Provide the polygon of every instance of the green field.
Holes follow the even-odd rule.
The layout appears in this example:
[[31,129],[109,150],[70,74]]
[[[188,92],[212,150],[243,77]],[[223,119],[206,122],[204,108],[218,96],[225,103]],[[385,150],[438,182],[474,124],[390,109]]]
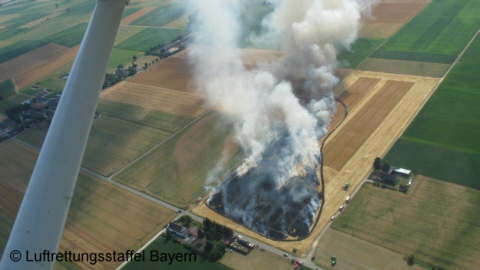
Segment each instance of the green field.
[[125,49],[125,50],[146,51],[151,47],[155,46],[159,44],[167,44],[178,37],[185,34],[185,30],[181,29],[157,28],[147,28],[134,35],[122,42],[116,45],[116,48]]
[[114,48],[111,55],[108,67],[110,69],[116,69],[119,64],[123,65],[132,62],[133,58],[134,54],[135,55],[139,58],[139,54],[138,51],[125,50],[116,48]]
[[383,41],[383,39],[365,38],[360,38],[353,44],[350,52],[343,52],[338,55],[337,59],[341,62],[341,66],[347,68],[354,68],[367,57],[378,48]]
[[435,0],[423,10],[390,39],[377,51],[371,57],[380,58],[416,61],[425,62],[452,63],[467,44],[472,36],[480,27],[480,6],[477,0],[467,0],[463,1],[451,0]]
[[333,228],[375,244],[382,246],[405,255],[413,254],[415,258],[423,262],[451,269],[477,269],[480,264],[480,222],[480,190],[470,188],[421,176],[417,176],[407,194],[377,187],[366,183],[354,197],[352,201],[336,221],[332,223]]
[[81,43],[82,40],[85,32],[87,28],[87,23],[82,23],[75,25],[62,31],[47,37],[44,40],[48,42],[52,42],[68,47],[73,47]]
[[133,26],[123,25],[121,25],[117,34],[117,36],[115,42],[116,45],[128,39],[134,35],[147,28]]
[[236,162],[238,147],[230,146],[225,149],[225,144],[229,131],[225,128],[217,127],[218,115],[210,113],[195,123],[171,137],[153,151],[128,167],[113,179],[155,197],[180,207],[186,207],[198,197],[205,193],[204,185],[208,175],[225,153],[225,163],[228,167]]
[[135,7],[131,8],[126,8],[122,16],[122,18],[128,17],[130,15],[140,10],[141,9],[143,8],[140,7]]
[[185,10],[183,6],[177,5],[171,6],[161,6],[144,15],[129,24],[132,25],[162,27],[174,20],[184,15],[185,15]]
[[480,77],[478,73],[480,66],[480,35],[474,41],[457,64],[451,71],[402,136],[385,158],[397,166],[406,167],[413,170],[414,172],[480,189],[480,142],[477,138],[480,138],[480,109],[478,105],[480,98],[478,91],[480,87]]
[[[105,176],[109,176],[131,162],[136,158],[147,151],[155,145],[167,138],[171,134],[166,132],[105,115],[97,119],[95,119],[90,133],[82,166]],[[34,129],[30,130],[20,136],[20,139],[40,149],[46,134],[44,127]]]
[[3,82],[0,82],[0,95],[2,98],[2,99],[10,96],[14,94],[15,94],[16,90],[15,89],[15,85],[11,79],[10,79]]
[[17,93],[0,101],[0,113],[5,114],[6,110],[11,108],[17,105],[26,100],[31,99],[31,97],[29,96],[18,93]]
[[101,99],[96,110],[101,113],[135,123],[165,131],[171,133],[173,133],[193,120],[191,118],[174,115],[164,112],[146,109],[142,107],[121,102],[105,99]]
[[174,261],[170,266],[165,262],[157,262],[149,260],[149,255],[151,251],[158,251],[158,253],[168,253],[172,255],[175,253],[180,254],[188,254],[192,252],[188,250],[180,244],[176,243],[171,240],[168,240],[164,237],[159,237],[145,249],[145,253],[147,258],[142,262],[131,262],[126,265],[123,269],[127,270],[130,269],[164,269],[164,268],[172,270],[196,269],[197,270],[226,270],[231,269],[217,262],[211,262],[197,255],[195,262],[192,256],[191,261],[187,261],[179,262]]

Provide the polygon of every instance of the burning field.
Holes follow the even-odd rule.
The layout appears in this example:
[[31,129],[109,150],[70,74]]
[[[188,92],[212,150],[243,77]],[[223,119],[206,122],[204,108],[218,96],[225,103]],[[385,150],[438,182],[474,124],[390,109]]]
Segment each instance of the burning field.
[[297,238],[305,238],[309,234],[317,212],[318,206],[320,205],[321,195],[317,190],[319,183],[317,175],[317,166],[303,166],[297,174],[284,179],[278,179],[278,171],[282,169],[281,160],[277,157],[287,155],[291,150],[288,146],[289,136],[283,136],[269,146],[258,166],[254,167],[242,174],[234,171],[216,190],[207,202],[210,208],[267,237],[274,239],[285,239],[289,236]]

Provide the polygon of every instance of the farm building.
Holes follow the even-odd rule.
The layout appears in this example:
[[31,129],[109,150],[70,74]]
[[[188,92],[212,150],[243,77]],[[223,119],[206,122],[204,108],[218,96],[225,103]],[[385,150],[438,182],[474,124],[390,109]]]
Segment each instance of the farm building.
[[178,224],[171,222],[170,224],[169,222],[168,228],[167,228],[169,232],[170,232],[181,238],[185,238],[186,237],[186,233],[187,229],[184,227]]
[[394,172],[395,174],[404,176],[409,177],[411,174],[411,170],[404,169],[402,168],[398,168],[400,169],[395,169]]
[[378,171],[374,171],[372,174],[373,181],[374,180],[378,181],[391,185],[396,185],[398,180],[397,180],[395,175],[390,174]]

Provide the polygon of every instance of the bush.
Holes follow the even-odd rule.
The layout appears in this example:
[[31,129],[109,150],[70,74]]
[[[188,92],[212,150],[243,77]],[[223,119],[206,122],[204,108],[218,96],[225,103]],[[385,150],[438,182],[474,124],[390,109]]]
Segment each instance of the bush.
[[409,266],[413,266],[414,264],[414,259],[415,261],[414,255],[410,255],[410,257],[409,255],[407,259],[407,263]]
[[378,171],[379,170],[380,170],[381,165],[382,161],[383,160],[379,157],[377,157],[374,162],[373,165],[374,169]]

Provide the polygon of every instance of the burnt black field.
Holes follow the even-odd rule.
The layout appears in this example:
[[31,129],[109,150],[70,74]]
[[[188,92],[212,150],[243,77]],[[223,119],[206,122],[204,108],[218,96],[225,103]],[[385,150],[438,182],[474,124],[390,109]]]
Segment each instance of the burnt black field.
[[282,167],[283,158],[289,155],[292,150],[288,135],[284,136],[270,145],[259,164],[241,176],[233,172],[216,190],[208,201],[209,207],[215,211],[230,218],[259,233],[273,239],[281,240],[290,236],[300,238],[308,236],[311,227],[314,221],[321,197],[316,190],[319,184],[316,167],[305,167],[305,174],[301,176],[285,177],[283,181],[279,180],[288,170]]

